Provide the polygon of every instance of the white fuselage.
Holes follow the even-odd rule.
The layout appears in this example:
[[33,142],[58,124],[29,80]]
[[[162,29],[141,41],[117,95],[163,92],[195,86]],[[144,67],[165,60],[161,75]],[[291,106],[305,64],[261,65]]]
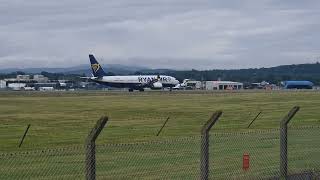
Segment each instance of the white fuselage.
[[171,76],[161,75],[158,77],[160,77],[157,81],[158,75],[133,75],[131,76],[104,76],[100,78],[94,77],[90,78],[93,80],[100,83],[104,83],[106,85],[116,87],[124,87],[133,88],[138,86],[141,85],[147,84],[155,80],[163,85],[163,87],[173,87],[178,84],[179,84],[179,81],[175,78]]

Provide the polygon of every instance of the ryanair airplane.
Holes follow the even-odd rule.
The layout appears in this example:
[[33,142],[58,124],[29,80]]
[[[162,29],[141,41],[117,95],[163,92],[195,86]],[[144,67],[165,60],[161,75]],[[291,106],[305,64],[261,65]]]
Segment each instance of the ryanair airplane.
[[172,89],[172,87],[175,87],[180,82],[175,78],[170,76],[160,75],[141,75],[119,76],[106,76],[105,72],[101,66],[92,54],[90,54],[89,57],[91,64],[92,71],[93,77],[89,77],[88,80],[89,79],[100,84],[102,84],[110,87],[125,88],[129,88],[129,92],[132,92],[134,90],[144,91],[144,88],[159,89],[168,88]]

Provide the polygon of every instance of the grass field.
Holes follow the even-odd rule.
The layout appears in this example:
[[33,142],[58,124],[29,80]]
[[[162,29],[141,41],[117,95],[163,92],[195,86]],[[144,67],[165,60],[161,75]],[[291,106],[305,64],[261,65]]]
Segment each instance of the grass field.
[[[9,173],[4,178],[12,179],[31,173],[35,168],[28,169],[23,166],[29,163],[31,156],[34,162],[42,162],[36,166],[43,168],[41,172],[63,166],[54,176],[37,175],[42,179],[53,177],[57,178],[72,179],[83,170],[83,153],[81,146],[90,130],[101,115],[108,115],[110,119],[106,127],[99,138],[97,144],[111,144],[106,147],[100,149],[97,162],[98,168],[97,176],[111,178],[120,177],[124,178],[132,176],[143,177],[142,168],[148,177],[174,179],[198,177],[199,149],[199,142],[197,138],[203,125],[214,111],[223,110],[223,115],[212,131],[219,134],[212,137],[214,144],[211,153],[217,155],[212,157],[210,161],[220,164],[212,169],[215,178],[267,176],[277,175],[279,160],[279,139],[277,129],[280,121],[292,107],[298,105],[301,109],[289,125],[293,128],[309,126],[320,127],[320,92],[306,91],[307,92],[261,91],[258,92],[212,92],[208,93],[196,92],[154,92],[134,93],[112,92],[52,93],[34,93],[0,92],[0,152],[5,153],[21,151],[30,151],[46,149],[67,148],[66,150],[52,152],[60,156],[54,156],[49,152],[15,156],[0,164],[1,174]],[[320,155],[319,128],[307,128],[290,132],[292,137],[289,141],[292,154],[289,158],[289,166],[293,172],[306,167],[319,168]],[[246,151],[252,155],[253,167],[251,173],[244,173],[241,168],[241,154]],[[17,148],[20,139],[26,127],[30,122],[31,127],[22,148]],[[163,143],[120,146],[111,146],[115,143],[162,142],[165,140],[169,143]],[[21,164],[16,176],[10,175],[10,164]],[[169,115],[170,120],[159,137],[154,136]],[[262,110],[261,115],[248,131],[247,127],[250,121]],[[68,148],[79,147],[80,150],[69,150]],[[167,172],[174,167],[175,171]],[[304,159],[305,155],[309,160]]]
[[224,114],[214,128],[215,131],[233,132],[245,130],[247,126],[259,111],[263,111],[260,118],[252,125],[251,129],[263,129],[278,128],[280,119],[296,104],[302,108],[290,125],[294,126],[309,126],[320,125],[320,92],[288,92],[224,93],[163,93],[159,92],[135,93],[35,93],[28,94],[12,93],[0,93],[0,151],[8,151],[17,150],[17,145],[28,123],[32,125],[23,147],[25,149],[42,148],[83,144],[88,133],[100,116],[105,115],[109,116],[110,120],[99,139],[99,143],[130,142],[135,141],[155,139],[155,135],[169,115],[170,119],[159,138],[166,138],[178,136],[188,136],[199,135],[200,129],[214,111],[222,110]]

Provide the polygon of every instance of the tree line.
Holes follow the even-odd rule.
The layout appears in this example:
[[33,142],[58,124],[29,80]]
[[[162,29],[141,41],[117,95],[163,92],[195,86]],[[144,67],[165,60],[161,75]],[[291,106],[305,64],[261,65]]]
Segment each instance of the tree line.
[[[241,82],[246,83],[250,83],[266,81],[274,84],[278,84],[282,81],[291,80],[307,80],[311,81],[317,85],[320,85],[320,64],[319,62],[311,64],[287,65],[274,67],[270,68],[254,68],[248,69],[226,70],[206,70],[202,71],[193,69],[181,71],[165,69],[163,70],[144,70],[138,71],[134,73],[128,73],[129,75],[150,74],[163,74],[173,76],[177,78],[180,82],[184,79],[191,79],[203,81],[214,80],[224,80]],[[87,76],[83,73],[76,74],[62,73],[52,73],[43,71],[41,74],[47,77],[51,80],[59,80],[59,79],[75,81],[82,81],[81,77]],[[27,74],[23,72],[20,71],[7,74],[0,74],[0,79],[9,78],[14,78],[20,74]],[[106,72],[110,76],[118,74],[117,72]]]

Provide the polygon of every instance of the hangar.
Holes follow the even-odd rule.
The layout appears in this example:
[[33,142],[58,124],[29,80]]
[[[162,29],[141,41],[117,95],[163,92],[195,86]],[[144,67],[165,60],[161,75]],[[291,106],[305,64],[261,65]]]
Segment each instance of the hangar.
[[312,82],[308,81],[284,81],[281,83],[284,88],[287,89],[312,89],[314,84]]
[[0,80],[0,89],[3,89],[7,87],[6,81],[4,80]]
[[206,90],[238,90],[243,89],[243,83],[238,82],[226,81],[206,81],[205,86],[206,84]]

